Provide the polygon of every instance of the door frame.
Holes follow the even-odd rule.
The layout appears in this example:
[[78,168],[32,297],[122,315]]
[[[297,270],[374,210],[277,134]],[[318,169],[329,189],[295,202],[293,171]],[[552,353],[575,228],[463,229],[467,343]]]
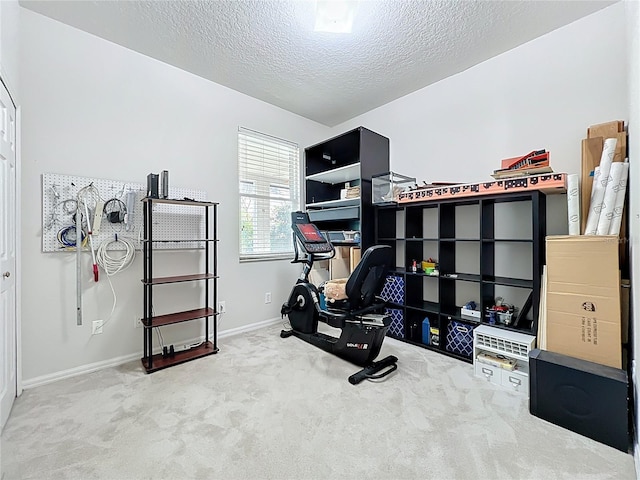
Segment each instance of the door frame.
[[16,397],[18,397],[23,393],[22,370],[22,363],[21,318],[22,306],[21,302],[22,294],[21,288],[22,268],[22,252],[20,239],[21,233],[21,213],[22,209],[21,204],[21,136],[21,107],[10,82],[7,79],[4,68],[0,64],[0,81],[8,91],[11,100],[16,110],[15,128],[16,130],[16,149],[15,210],[16,215],[15,220],[15,230],[14,234],[16,258],[15,272],[16,294],[15,302],[16,302],[15,314],[16,318],[15,333],[16,377]]

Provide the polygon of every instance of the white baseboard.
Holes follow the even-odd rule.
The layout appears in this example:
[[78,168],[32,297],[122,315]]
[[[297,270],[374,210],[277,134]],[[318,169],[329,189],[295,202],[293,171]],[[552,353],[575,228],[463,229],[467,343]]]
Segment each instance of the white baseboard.
[[22,385],[23,389],[27,389],[52,383],[60,380],[117,366],[130,362],[141,357],[141,353],[136,353],[99,362],[84,365],[70,369],[45,375],[27,380],[23,380]]
[[221,331],[218,334],[218,339],[223,338],[264,328],[278,323],[284,321],[279,317],[275,317],[277,318],[270,319],[239,327],[227,330]]
[[[107,360],[81,366],[66,370],[45,375],[22,381],[22,385],[23,389],[33,388],[80,375],[118,366],[141,358],[141,353],[138,353],[117,357]],[[218,332],[218,339],[229,337],[240,334],[267,327],[282,321],[282,318],[274,318],[243,326]],[[203,338],[194,338],[180,343],[187,344],[200,343]],[[156,353],[160,353],[160,348],[158,348]]]

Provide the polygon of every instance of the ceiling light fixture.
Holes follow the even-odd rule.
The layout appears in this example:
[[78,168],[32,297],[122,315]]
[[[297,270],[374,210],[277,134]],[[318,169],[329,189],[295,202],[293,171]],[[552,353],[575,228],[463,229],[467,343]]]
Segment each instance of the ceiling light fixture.
[[352,26],[357,4],[357,0],[316,0],[316,16],[315,31],[319,32],[342,33],[351,33]]

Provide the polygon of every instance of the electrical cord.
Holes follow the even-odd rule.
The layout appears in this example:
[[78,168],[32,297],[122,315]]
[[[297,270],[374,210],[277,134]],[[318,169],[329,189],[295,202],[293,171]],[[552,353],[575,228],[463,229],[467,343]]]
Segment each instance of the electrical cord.
[[160,328],[155,328],[160,344],[161,349],[163,349],[165,345],[164,346],[164,341]]
[[[76,229],[75,225],[69,225],[59,230],[57,234],[57,238],[58,242],[66,248],[76,248],[77,236]],[[84,247],[87,243],[87,238],[84,232],[81,229],[81,246]]]
[[[135,246],[131,241],[125,238],[116,236],[115,240],[104,241],[100,244],[96,253],[96,257],[98,264],[105,272],[109,276],[114,275],[128,268],[132,263],[135,257]],[[124,245],[124,255],[116,258],[109,253],[108,249],[114,246],[114,244],[120,244]]]
[[[108,317],[103,323],[103,327],[112,319],[117,303],[117,296],[110,277],[126,269],[132,264],[135,257],[135,247],[131,241],[125,238],[118,238],[117,235],[115,240],[103,241],[98,248],[96,255],[96,259],[99,266],[105,271],[113,296],[113,303],[111,311]],[[114,244],[123,244],[125,248],[124,255],[117,258],[109,254],[108,248]]]

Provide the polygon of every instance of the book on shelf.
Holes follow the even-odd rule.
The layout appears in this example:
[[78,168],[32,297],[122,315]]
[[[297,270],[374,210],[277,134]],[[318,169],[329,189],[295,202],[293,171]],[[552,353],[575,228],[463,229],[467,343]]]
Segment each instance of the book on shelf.
[[493,174],[491,175],[494,179],[499,180],[512,178],[516,178],[547,173],[553,173],[553,169],[547,165],[545,166],[535,166],[530,168],[514,170],[509,169],[505,169],[495,170]]

